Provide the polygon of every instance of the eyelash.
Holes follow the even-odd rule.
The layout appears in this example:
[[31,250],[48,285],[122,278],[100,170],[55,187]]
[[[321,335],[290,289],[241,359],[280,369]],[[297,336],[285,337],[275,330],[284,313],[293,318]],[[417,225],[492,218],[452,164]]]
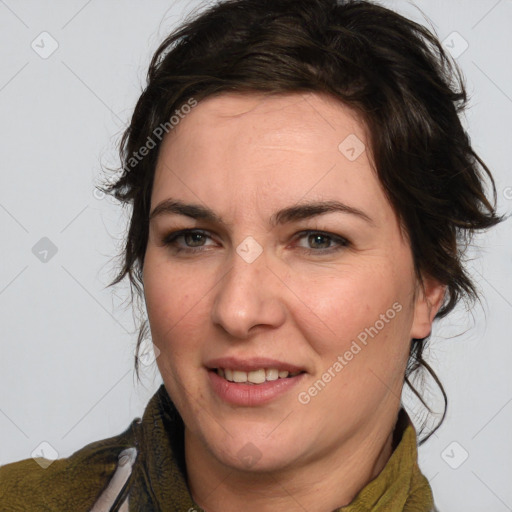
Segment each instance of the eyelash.
[[[314,235],[318,235],[330,239],[338,244],[338,247],[330,247],[326,249],[315,249],[299,248],[309,254],[330,254],[330,253],[342,250],[350,245],[349,241],[340,236],[321,231],[313,230],[307,230],[305,231],[299,232],[295,238],[299,240],[307,236]],[[186,229],[183,230],[172,232],[165,236],[162,240],[163,245],[167,247],[173,247],[175,253],[183,252],[186,253],[197,253],[204,252],[204,247],[192,248],[180,248],[175,246],[176,240],[187,235],[198,234],[208,238],[211,238],[206,232],[195,229]]]

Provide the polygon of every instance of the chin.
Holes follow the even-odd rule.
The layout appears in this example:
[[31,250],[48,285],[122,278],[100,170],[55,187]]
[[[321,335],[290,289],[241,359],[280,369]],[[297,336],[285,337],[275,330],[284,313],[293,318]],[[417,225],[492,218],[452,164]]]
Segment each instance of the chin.
[[234,443],[228,449],[224,448],[218,455],[222,463],[229,467],[238,471],[264,474],[283,470],[294,465],[297,457],[296,451],[291,449],[287,450],[279,441],[267,442],[264,446],[257,439],[256,442],[247,439],[245,441]]
[[230,435],[221,427],[215,432],[209,431],[202,434],[203,440],[209,448],[214,457],[227,467],[240,471],[248,471],[254,473],[264,473],[282,470],[296,462],[298,454],[297,448],[303,440],[302,436],[297,436],[297,441],[293,440],[282,431],[279,436],[270,437],[269,433],[276,427],[262,424],[257,427],[253,426],[249,431],[244,426],[224,425],[228,431],[234,435]]

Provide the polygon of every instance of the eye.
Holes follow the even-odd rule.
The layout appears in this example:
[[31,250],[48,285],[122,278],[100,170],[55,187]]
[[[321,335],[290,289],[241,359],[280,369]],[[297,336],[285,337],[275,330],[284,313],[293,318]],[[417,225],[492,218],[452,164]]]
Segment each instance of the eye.
[[[206,240],[213,240],[206,232],[199,230],[185,229],[167,234],[162,240],[163,245],[172,248],[175,253],[183,252],[188,253],[196,253],[203,252],[211,245],[206,245]],[[310,254],[324,254],[339,251],[350,245],[349,241],[340,236],[320,231],[309,231],[299,232],[295,239],[301,240],[305,238],[309,247],[297,246],[302,250]]]
[[309,246],[310,247],[300,247],[309,253],[328,253],[341,250],[345,247],[349,246],[349,242],[343,237],[329,233],[318,231],[306,231],[299,233],[298,239],[300,240],[305,238]]
[[[204,251],[203,247],[209,247],[204,245],[204,242],[208,239],[212,238],[204,232],[197,230],[186,229],[170,233],[161,240],[164,246],[172,247],[175,252],[187,252],[192,253]],[[185,244],[184,246],[179,243],[180,238]]]

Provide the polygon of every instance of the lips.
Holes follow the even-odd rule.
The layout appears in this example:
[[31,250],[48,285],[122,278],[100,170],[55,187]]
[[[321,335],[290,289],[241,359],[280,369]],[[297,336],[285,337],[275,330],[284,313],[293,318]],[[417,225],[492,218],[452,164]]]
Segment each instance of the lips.
[[261,405],[283,394],[296,385],[306,372],[305,368],[290,363],[268,358],[260,358],[242,359],[230,357],[209,360],[205,366],[209,371],[210,381],[216,393],[224,400],[232,404],[250,406]]
[[280,372],[286,371],[290,374],[306,372],[305,368],[289,363],[275,359],[271,359],[266,357],[256,357],[244,359],[233,357],[220,357],[222,358],[212,359],[204,365],[210,370],[226,369],[236,371],[247,372],[247,373],[263,369],[274,369]]

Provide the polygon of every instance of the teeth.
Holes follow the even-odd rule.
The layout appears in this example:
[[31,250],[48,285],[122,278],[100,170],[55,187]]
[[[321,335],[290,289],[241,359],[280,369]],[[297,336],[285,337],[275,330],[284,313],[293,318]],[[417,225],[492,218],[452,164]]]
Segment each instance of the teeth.
[[263,383],[266,381],[274,381],[280,378],[294,377],[302,372],[291,373],[285,370],[281,371],[274,368],[265,369],[263,368],[248,372],[237,370],[217,368],[217,374],[229,381],[238,383],[259,384]]
[[255,384],[259,384],[265,382],[266,378],[266,373],[264,369],[260,369],[258,370],[249,372],[247,380]]
[[233,371],[233,378],[234,382],[241,383],[247,382],[248,378],[248,374],[246,372],[240,371],[235,371],[237,370]]
[[266,372],[266,380],[269,381],[273,381],[278,379],[278,373],[279,373],[277,369],[267,369]]

